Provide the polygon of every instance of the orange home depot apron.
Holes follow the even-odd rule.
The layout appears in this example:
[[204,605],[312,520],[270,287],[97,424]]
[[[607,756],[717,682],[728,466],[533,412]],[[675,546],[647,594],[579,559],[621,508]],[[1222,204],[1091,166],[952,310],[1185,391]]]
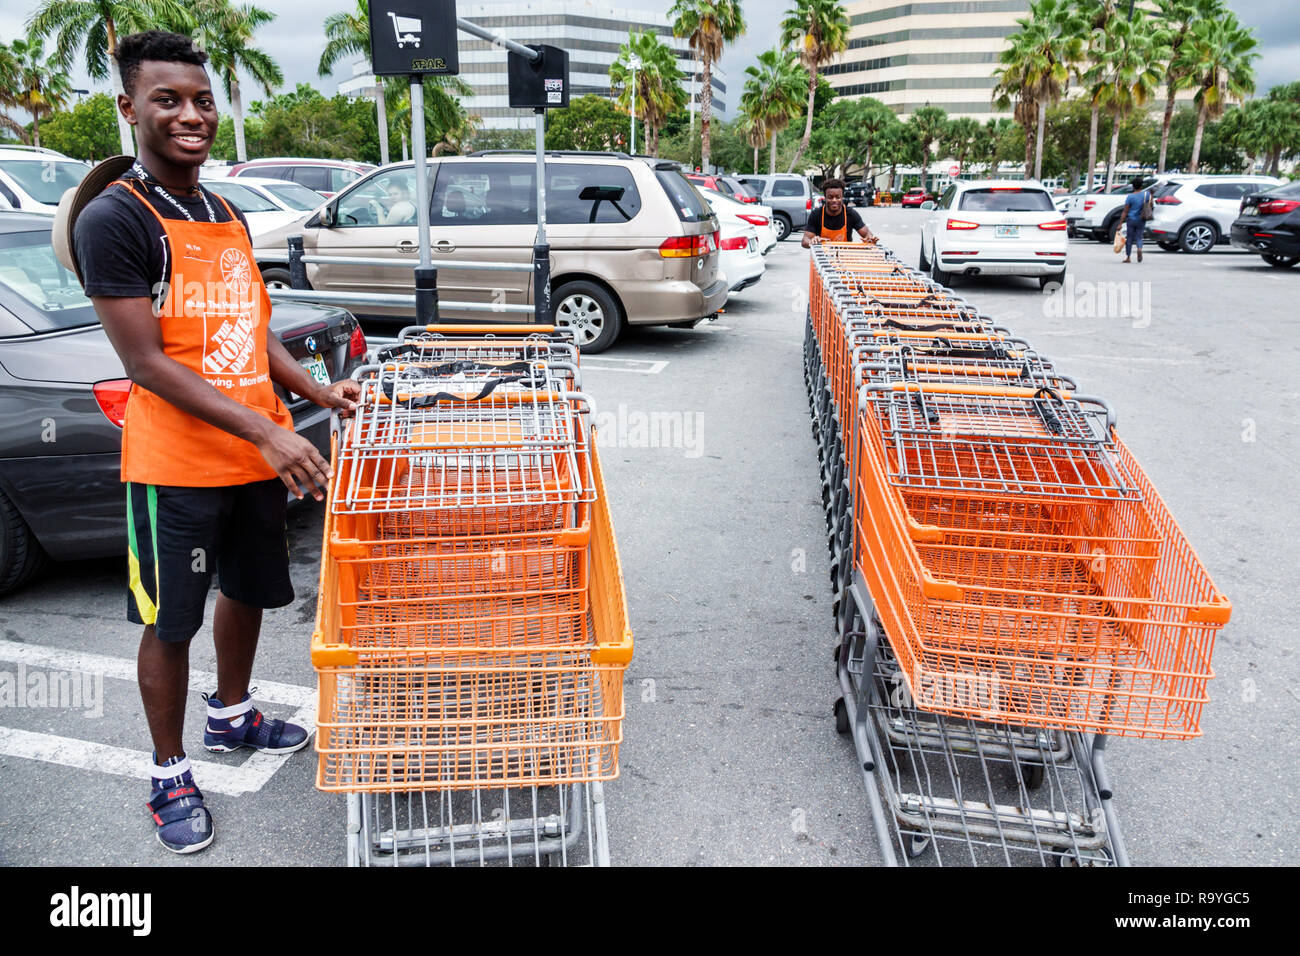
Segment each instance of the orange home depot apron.
[[[127,182],[120,180],[112,184],[128,190],[160,221],[170,247],[169,285],[162,302],[157,304],[164,354],[202,376],[226,396],[284,428],[293,429],[292,416],[275,393],[270,374],[267,339],[271,305],[257,269],[246,229],[220,197],[231,219],[226,222],[201,222],[165,218]],[[122,448],[121,480],[146,484],[200,487],[229,486],[272,478],[277,475],[253,444],[186,413],[138,384],[132,386],[126,410]]]
[[826,241],[845,242],[849,240],[847,217],[847,206],[842,212],[842,226],[838,229],[830,229],[827,225],[828,216],[825,207],[823,207],[821,219],[820,238]]

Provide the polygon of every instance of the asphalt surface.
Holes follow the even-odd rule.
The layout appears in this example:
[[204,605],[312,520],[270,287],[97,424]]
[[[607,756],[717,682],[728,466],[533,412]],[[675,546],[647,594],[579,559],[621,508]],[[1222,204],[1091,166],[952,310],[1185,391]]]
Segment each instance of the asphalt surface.
[[[584,386],[597,400],[602,451],[637,645],[627,676],[622,776],[606,788],[611,856],[616,864],[874,864],[880,860],[852,747],[834,732],[830,706],[838,692],[831,659],[834,635],[817,467],[800,367],[808,256],[792,238],[769,253],[764,281],[729,301],[725,314],[696,330],[633,329],[614,350],[584,362]],[[1203,738],[1189,742],[1115,740],[1108,754],[1130,855],[1135,863],[1203,865],[1295,863],[1297,839],[1296,718],[1300,679],[1292,594],[1300,538],[1294,502],[1300,340],[1293,327],[1300,270],[1282,271],[1226,247],[1195,257],[1152,249],[1145,263],[1124,265],[1105,245],[1074,239],[1069,254],[1071,309],[1026,279],[961,280],[958,291],[1056,360],[1085,392],[1106,397],[1118,411],[1119,427],[1235,610],[1218,643]],[[143,804],[148,786],[127,756],[149,745],[132,670],[138,631],[125,621],[123,561],[65,563],[0,604],[0,671],[16,672],[19,659],[66,667],[80,653],[117,659],[102,682],[102,716],[73,707],[0,708],[0,862],[10,864],[247,865],[344,863],[344,798],[314,790],[315,756],[311,750],[283,759],[259,789],[241,794],[208,792],[218,836],[210,849],[192,858],[176,858],[156,846]],[[284,685],[266,711],[285,718],[313,696],[315,681],[307,651],[314,616],[321,508],[310,504],[291,514],[289,533],[297,598],[291,607],[268,613],[254,683]],[[922,211],[862,210],[882,239],[915,264]],[[203,702],[194,692],[186,727],[192,755],[233,769],[250,758],[200,750]],[[1089,310],[1090,283],[1139,282],[1126,309]],[[194,642],[193,668],[214,669],[209,625]],[[18,740],[45,759],[12,756]]]

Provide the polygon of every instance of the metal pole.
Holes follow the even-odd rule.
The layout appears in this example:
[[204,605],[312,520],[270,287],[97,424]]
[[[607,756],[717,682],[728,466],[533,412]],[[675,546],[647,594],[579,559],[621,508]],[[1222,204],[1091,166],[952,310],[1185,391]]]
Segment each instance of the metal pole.
[[427,155],[423,87],[422,78],[413,75],[410,79],[410,101],[412,120],[412,144],[414,153],[417,221],[420,265],[426,267],[431,264],[430,237],[430,200],[427,176]]
[[538,108],[535,112],[537,233],[534,247],[533,266],[533,297],[536,323],[551,324],[550,250],[545,231],[546,215],[545,168],[544,141],[545,133],[545,111]]
[[426,325],[435,323],[437,314],[436,271],[431,265],[430,220],[430,197],[428,175],[423,86],[423,79],[419,76],[410,76],[410,100],[412,119],[412,140],[415,164],[417,225],[419,252],[419,266],[415,271],[416,303],[416,318],[418,323]]
[[636,60],[634,57],[631,62],[632,78],[630,125],[630,153],[635,156],[636,126]]
[[468,33],[524,57],[530,62],[534,62],[540,58],[541,53],[519,43],[499,36],[463,18],[457,18],[456,23],[458,29]]

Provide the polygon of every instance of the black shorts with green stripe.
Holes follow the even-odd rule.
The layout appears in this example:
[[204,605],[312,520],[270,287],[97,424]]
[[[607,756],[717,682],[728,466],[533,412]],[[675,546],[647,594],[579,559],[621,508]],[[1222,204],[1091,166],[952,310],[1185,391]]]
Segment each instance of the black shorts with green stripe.
[[283,483],[278,478],[235,486],[215,487],[179,487],[127,483],[129,554],[128,619],[135,623],[154,626],[157,638],[168,643],[189,640],[201,628],[213,570],[217,572],[221,592],[228,598],[258,608],[279,608],[292,602],[294,595],[290,577],[286,533],[287,498]]

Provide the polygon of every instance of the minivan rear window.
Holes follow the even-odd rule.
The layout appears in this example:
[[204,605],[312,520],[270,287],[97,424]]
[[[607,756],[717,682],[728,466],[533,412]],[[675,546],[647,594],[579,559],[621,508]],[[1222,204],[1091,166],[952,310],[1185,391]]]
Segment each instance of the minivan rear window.
[[958,208],[962,210],[1002,212],[1024,212],[1051,211],[1056,208],[1050,197],[1045,191],[1037,189],[1005,188],[983,188],[968,190],[962,194]]
[[713,214],[708,204],[680,172],[675,169],[656,169],[655,173],[658,180],[665,190],[680,219],[685,222],[698,222],[708,220]]

